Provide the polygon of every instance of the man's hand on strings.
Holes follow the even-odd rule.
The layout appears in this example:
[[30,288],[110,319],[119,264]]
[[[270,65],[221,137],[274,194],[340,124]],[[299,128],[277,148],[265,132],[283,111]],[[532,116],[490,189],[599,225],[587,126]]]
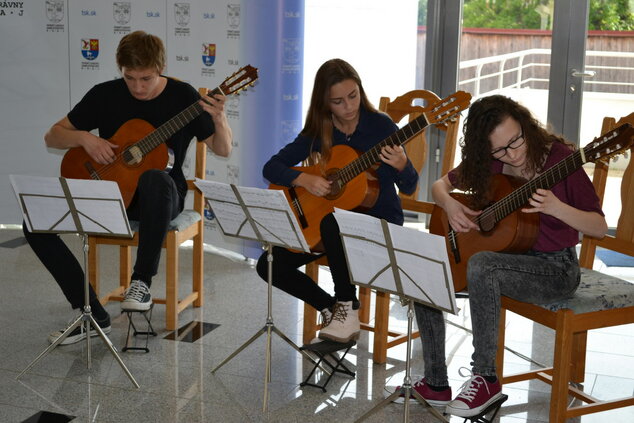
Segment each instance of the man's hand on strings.
[[103,165],[109,164],[115,161],[116,157],[115,151],[118,147],[116,144],[112,143],[105,139],[99,137],[87,132],[87,134],[82,140],[82,146],[88,155],[96,162]]

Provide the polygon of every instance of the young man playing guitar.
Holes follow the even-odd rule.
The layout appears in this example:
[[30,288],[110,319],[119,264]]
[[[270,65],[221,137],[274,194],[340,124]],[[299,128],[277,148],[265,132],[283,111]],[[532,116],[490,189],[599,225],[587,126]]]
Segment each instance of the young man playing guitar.
[[[532,230],[536,236],[526,251],[512,253],[488,251],[486,245],[470,257],[461,257],[468,262],[466,272],[473,336],[472,375],[464,384],[456,398],[452,402],[445,360],[445,325],[442,312],[416,303],[417,320],[423,346],[425,377],[414,384],[414,388],[432,405],[446,406],[446,413],[463,417],[478,416],[501,395],[501,387],[497,378],[495,364],[501,295],[528,302],[545,303],[565,298],[574,293],[580,281],[580,271],[575,248],[581,233],[600,238],[607,232],[607,225],[594,186],[580,165],[548,189],[537,188],[526,195],[529,201],[518,204],[518,214],[540,217]],[[483,208],[491,204],[496,178],[520,177],[524,180],[534,181],[573,153],[574,148],[560,137],[547,132],[526,108],[509,98],[499,95],[478,99],[471,105],[465,124],[461,164],[433,184],[432,193],[435,202],[447,216],[448,226],[458,234],[457,248],[478,242],[473,239],[486,229]],[[450,192],[455,188],[468,192],[471,201],[459,202]]]
[[[359,76],[351,65],[340,59],[333,59],[322,64],[316,75],[310,104],[304,128],[294,141],[284,147],[264,165],[263,176],[274,184],[286,187],[302,187],[303,197],[327,197],[337,190],[332,181],[320,172],[313,174],[292,167],[305,160],[309,166],[320,164],[325,171],[338,151],[337,146],[346,145],[365,153],[398,129],[388,116],[377,111],[367,99]],[[334,297],[325,291],[309,277],[297,269],[325,255],[298,253],[279,247],[273,248],[273,285],[306,302],[321,313],[323,326],[318,337],[344,343],[358,337],[360,330],[358,314],[359,303],[356,296],[356,289],[351,283],[338,227],[332,213],[328,213],[317,224],[334,283]],[[376,201],[365,213],[401,225],[404,219],[395,184],[405,193],[413,193],[418,183],[418,175],[401,146],[386,146],[381,148],[380,157],[381,162],[376,172],[380,190]],[[266,282],[268,278],[267,252],[258,261],[257,272]],[[353,194],[349,190],[335,195],[349,196]]]
[[[127,210],[128,217],[140,222],[137,255],[131,282],[121,306],[130,310],[149,310],[152,301],[149,289],[152,277],[156,274],[162,246],[169,222],[182,211],[187,188],[182,166],[187,149],[193,137],[207,144],[215,154],[225,157],[231,153],[232,132],[224,112],[224,95],[205,95],[202,99],[192,85],[162,76],[166,63],[166,52],[160,38],[142,31],[136,31],[126,35],[121,39],[116,52],[116,61],[122,77],[94,86],[66,116],[52,126],[45,136],[46,147],[61,149],[82,148],[95,164],[107,166],[121,160],[122,148],[109,140],[119,129],[131,131],[130,136],[134,136],[136,118],[158,127],[197,101],[205,112],[172,135],[165,143],[175,156],[171,170],[148,169],[137,180],[121,181],[136,184],[136,191]],[[80,309],[84,306],[84,274],[82,267],[61,239],[56,234],[37,234],[28,232],[23,224],[26,238],[36,254],[55,279],[73,308]],[[89,295],[91,309],[96,321],[106,333],[110,331],[110,316],[100,303],[91,287]],[[84,326],[80,325],[62,343],[69,344],[85,339]],[[48,341],[53,342],[63,331],[51,333]],[[98,130],[98,136],[91,133],[94,128]],[[89,335],[96,336],[96,330]]]

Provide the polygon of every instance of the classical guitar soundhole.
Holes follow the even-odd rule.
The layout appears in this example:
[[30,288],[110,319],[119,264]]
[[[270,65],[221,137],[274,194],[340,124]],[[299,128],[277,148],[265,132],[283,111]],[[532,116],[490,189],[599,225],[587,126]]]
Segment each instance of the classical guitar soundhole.
[[343,193],[345,186],[339,177],[336,169],[331,169],[326,176],[326,179],[332,182],[330,192],[330,193],[324,197],[329,200],[333,200],[341,196]]
[[128,165],[135,165],[140,163],[143,159],[143,155],[141,149],[137,146],[131,146],[124,151],[123,156],[124,162]]

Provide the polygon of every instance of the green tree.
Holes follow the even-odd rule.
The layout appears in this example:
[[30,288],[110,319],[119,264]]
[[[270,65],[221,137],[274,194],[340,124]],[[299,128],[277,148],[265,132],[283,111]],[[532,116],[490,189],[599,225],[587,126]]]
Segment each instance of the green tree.
[[[522,28],[529,29],[552,28],[552,13],[554,0],[464,0],[463,17],[463,27],[486,28]],[[589,30],[608,30],[621,31],[634,30],[634,15],[632,11],[631,0],[590,0],[589,19]],[[418,21],[419,25],[426,25],[427,11],[427,0],[419,0],[419,8]]]
[[537,11],[538,6],[542,5],[545,2],[538,0],[465,0],[463,11],[463,27],[488,28],[507,28],[511,29],[530,28],[535,28],[539,29],[542,21],[541,15]]
[[629,0],[590,0],[589,25],[588,29],[595,30],[629,31],[634,29],[634,14],[632,13]]

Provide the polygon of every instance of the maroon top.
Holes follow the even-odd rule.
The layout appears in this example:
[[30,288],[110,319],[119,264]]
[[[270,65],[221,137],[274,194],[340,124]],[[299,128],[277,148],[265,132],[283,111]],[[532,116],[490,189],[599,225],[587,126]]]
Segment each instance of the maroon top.
[[[584,170],[580,168],[551,188],[552,193],[563,202],[583,211],[596,212],[604,216],[599,199],[589,178]],[[552,216],[540,213],[540,225],[538,237],[532,249],[538,251],[549,252],[556,251],[575,246],[579,241],[579,232],[573,228]],[[555,141],[552,146],[543,170],[547,170],[562,160],[573,152],[567,145]],[[491,164],[492,174],[502,173],[504,163],[499,160],[493,159]],[[455,167],[448,175],[451,185],[456,186],[457,175]]]

